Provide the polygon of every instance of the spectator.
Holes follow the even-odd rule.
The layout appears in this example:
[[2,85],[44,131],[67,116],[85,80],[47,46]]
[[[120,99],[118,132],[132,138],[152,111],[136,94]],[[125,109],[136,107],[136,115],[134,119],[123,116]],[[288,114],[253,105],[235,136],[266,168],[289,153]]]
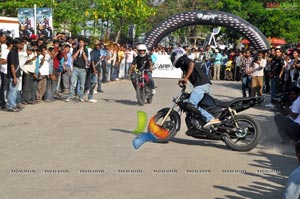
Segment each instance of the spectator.
[[1,109],[6,109],[6,93],[8,89],[8,85],[7,70],[7,58],[8,54],[13,47],[13,41],[12,39],[8,39],[6,43],[7,46],[8,47],[1,51],[0,64],[1,85],[0,90],[0,105]]
[[5,34],[2,32],[0,32],[0,53],[7,48],[6,42],[6,38],[7,39]]
[[272,58],[271,65],[270,75],[271,79],[271,98],[275,98],[277,94],[281,92],[281,82],[279,77],[283,66],[284,66],[284,60],[282,57],[282,50],[280,49],[275,49],[275,57]]
[[36,53],[33,48],[33,46],[29,45],[27,48],[26,53],[22,52],[21,51],[19,55],[20,61],[20,66],[23,72],[23,77],[22,94],[23,104],[25,105],[30,104],[34,104],[35,98],[35,92],[33,91],[34,83],[34,76],[36,65]]
[[84,45],[85,43],[84,39],[80,37],[79,41],[79,45],[77,49],[74,49],[72,57],[74,61],[73,62],[73,70],[71,76],[71,84],[69,96],[66,100],[66,102],[67,102],[71,101],[74,96],[75,92],[75,86],[78,80],[80,81],[80,90],[78,94],[80,102],[84,102],[83,98],[83,94],[85,85],[86,73],[86,64],[88,59],[87,54],[88,54],[87,50]]
[[[101,68],[100,55],[100,51],[101,45],[99,41],[95,41],[95,44],[93,49],[90,54],[91,60],[91,65],[90,63],[91,68],[95,68],[96,74],[97,72],[97,80],[99,75],[100,76],[102,75],[101,73],[102,69]],[[100,86],[101,88],[101,84],[100,82]]]
[[221,56],[221,64],[220,75],[220,79],[223,80],[224,80],[226,75],[225,74],[226,65],[229,59],[228,55],[227,54],[226,50],[223,50]]
[[55,87],[54,94],[54,98],[59,99],[61,99],[61,97],[59,93],[59,89],[60,85],[61,74],[62,70],[60,68],[60,61],[62,57],[61,51],[62,51],[59,41],[60,40],[53,40],[53,50],[50,51],[50,55],[53,60],[53,73],[54,75],[52,79],[52,85],[54,89]]
[[251,96],[254,97],[255,97],[257,93],[257,96],[262,96],[263,83],[264,69],[265,65],[266,67],[266,61],[263,57],[263,53],[261,52],[259,52],[257,57],[254,59],[251,70],[252,72],[251,90]]
[[100,70],[100,45],[99,41],[96,41],[95,44],[94,48],[91,52],[90,54],[91,60],[90,68],[87,70],[86,91],[87,93],[88,91],[88,102],[96,103],[98,101],[94,99],[94,90],[97,82],[97,78],[98,70]]
[[[120,46],[118,53],[118,61],[119,65],[118,69],[119,67],[119,72],[118,74],[121,79],[122,75],[120,73],[121,69],[125,68],[125,58],[124,60],[125,56],[125,53],[124,46]],[[118,78],[117,79],[118,81]]]
[[161,55],[167,55],[169,54],[165,51],[165,47],[162,47],[161,50]]
[[242,83],[242,91],[243,97],[247,97],[246,90],[247,88],[248,90],[248,96],[251,96],[251,78],[252,80],[251,71],[251,67],[250,69],[253,59],[251,56],[251,52],[250,50],[246,50],[245,53],[245,55],[242,60],[241,64],[241,68],[242,78],[241,77]]
[[114,46],[113,52],[113,56],[112,69],[111,80],[114,81],[118,80],[119,69],[119,65],[118,56],[119,46],[115,45],[117,46]]
[[272,48],[270,54],[267,50],[267,52],[265,52],[265,58],[267,61],[267,62],[264,72],[264,92],[269,94],[270,92],[270,76],[271,66],[271,62],[273,58],[275,55],[275,49]]
[[214,60],[214,71],[213,80],[220,80],[221,63],[222,55],[220,54],[218,49],[215,49]]
[[107,49],[107,54],[108,52],[107,60],[106,71],[105,78],[105,82],[109,82],[111,79],[111,73],[113,58],[113,46],[108,46],[106,47]]
[[39,65],[38,81],[37,86],[36,99],[38,103],[41,102],[46,92],[47,86],[47,78],[49,75],[49,68],[50,56],[47,52],[47,47],[45,46],[41,46],[40,51],[41,49],[41,53],[39,56],[38,54],[40,62]]
[[22,41],[18,38],[13,39],[14,47],[12,48],[8,54],[7,61],[7,76],[9,80],[9,87],[7,95],[8,100],[7,101],[7,110],[11,112],[19,112],[21,109],[17,107],[17,90],[19,86],[20,82],[19,79],[21,76],[21,72],[20,68],[19,61],[18,51],[22,49],[21,42]]
[[294,62],[289,55],[286,55],[284,58],[284,67],[283,65],[282,70],[279,76],[282,81],[282,92],[288,92],[292,85],[291,76],[291,72],[290,72],[292,67],[294,63]]
[[292,87],[290,91],[290,100],[292,101],[292,105],[290,107],[286,105],[286,109],[284,111],[286,114],[286,116],[282,114],[275,115],[274,119],[277,126],[278,132],[282,139],[282,144],[289,143],[290,139],[296,141],[300,139],[300,92],[300,88],[296,87]]
[[47,81],[47,86],[45,100],[47,102],[51,102],[55,100],[54,98],[54,94],[56,90],[57,83],[54,83],[57,81],[53,64],[53,57],[52,59],[51,54],[55,54],[53,46],[52,48],[51,46],[48,50],[47,54],[49,55],[49,75]]
[[70,83],[70,79],[72,67],[72,55],[70,51],[70,47],[71,48],[67,43],[64,47],[64,52],[63,50],[64,58],[66,58],[66,59],[63,64],[62,75],[62,79],[63,93],[65,94],[69,94]]
[[100,43],[100,70],[98,72],[98,79],[97,92],[103,92],[102,87],[102,83],[105,78],[107,62],[108,51],[107,50],[103,43]]
[[293,86],[297,86],[297,81],[299,81],[300,68],[300,64],[299,51],[300,50],[296,49],[293,52],[293,64],[291,68],[291,72],[292,84]]
[[210,70],[212,63],[213,65],[213,52],[209,44],[208,46],[207,44],[206,49],[204,52],[205,69],[207,75],[211,80],[211,68]]
[[131,48],[133,47],[130,47],[126,49],[125,54],[125,78],[127,79],[131,78],[129,76],[129,70],[132,64],[133,60],[137,55],[137,53]]

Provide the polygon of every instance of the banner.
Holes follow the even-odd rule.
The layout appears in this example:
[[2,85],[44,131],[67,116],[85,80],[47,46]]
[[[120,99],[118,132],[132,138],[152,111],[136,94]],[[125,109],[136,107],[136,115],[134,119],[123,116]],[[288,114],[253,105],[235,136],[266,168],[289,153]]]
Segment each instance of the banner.
[[19,34],[20,38],[21,38],[25,37],[30,38],[31,35],[34,34],[34,9],[30,8],[19,8],[18,11],[19,30]]
[[154,77],[163,78],[181,78],[182,76],[182,72],[180,68],[175,68],[172,64],[169,55],[155,55],[157,59],[154,64],[154,69],[152,73],[153,78]]
[[1,17],[0,15],[0,32],[3,32],[6,36],[13,37],[11,38],[19,37],[19,22],[17,18],[15,17]]
[[37,33],[39,37],[40,38],[51,39],[52,37],[53,24],[52,15],[52,9],[50,8],[36,8],[36,19]]

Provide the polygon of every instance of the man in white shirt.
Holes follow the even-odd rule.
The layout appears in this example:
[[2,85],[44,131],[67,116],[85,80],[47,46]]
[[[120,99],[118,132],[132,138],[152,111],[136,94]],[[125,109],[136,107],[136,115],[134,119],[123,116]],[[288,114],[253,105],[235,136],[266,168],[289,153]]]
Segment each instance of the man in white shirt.
[[34,83],[34,77],[36,66],[36,52],[32,50],[34,50],[33,46],[28,45],[27,48],[26,53],[19,53],[20,65],[21,70],[22,68],[23,74],[23,94],[22,92],[23,98],[23,102],[22,102],[24,105],[29,104],[33,104],[35,100],[35,92],[33,91]]
[[126,74],[125,78],[127,79],[131,78],[129,76],[129,71],[130,67],[132,64],[134,57],[138,56],[137,55],[137,53],[131,48],[133,47],[129,47],[125,52],[125,76]]
[[274,119],[278,129],[278,132],[282,139],[282,144],[286,144],[287,143],[291,140],[295,141],[300,140],[300,88],[298,87],[292,87],[290,91],[290,100],[294,100],[291,106],[290,107],[286,106],[286,111],[287,115],[285,116],[281,114],[275,115]]
[[46,46],[42,46],[39,50],[41,50],[41,54],[37,55],[39,56],[39,70],[37,86],[36,97],[37,103],[41,102],[42,99],[46,92],[47,84],[47,78],[49,75],[49,65],[51,57],[50,56],[47,52],[47,48]]
[[2,44],[1,46],[0,65],[1,86],[0,89],[0,105],[1,109],[6,109],[6,98],[5,94],[8,88],[7,68],[7,57],[10,50],[12,49],[13,45],[13,40],[11,39],[12,40],[7,40],[6,44]]
[[254,59],[253,63],[251,66],[252,73],[251,90],[251,96],[254,97],[255,97],[257,93],[258,96],[262,96],[263,83],[264,75],[264,69],[266,65],[267,61],[263,58],[263,54],[264,53],[260,52],[258,53],[258,57]]

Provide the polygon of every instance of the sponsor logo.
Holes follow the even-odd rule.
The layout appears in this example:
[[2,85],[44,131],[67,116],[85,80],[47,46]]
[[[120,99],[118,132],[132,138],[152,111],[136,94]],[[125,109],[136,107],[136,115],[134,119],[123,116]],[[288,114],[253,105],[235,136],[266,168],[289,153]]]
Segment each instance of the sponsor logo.
[[218,16],[215,14],[206,15],[202,13],[198,13],[197,16],[199,19],[208,20],[213,20]]
[[173,70],[173,66],[170,64],[159,64],[155,66],[155,69],[164,70]]

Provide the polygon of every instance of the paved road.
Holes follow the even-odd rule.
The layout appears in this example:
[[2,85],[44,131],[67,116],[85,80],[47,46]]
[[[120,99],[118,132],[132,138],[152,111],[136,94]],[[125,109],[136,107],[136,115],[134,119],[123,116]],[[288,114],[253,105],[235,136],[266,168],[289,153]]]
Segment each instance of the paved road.
[[[297,165],[292,146],[279,146],[279,140],[273,120],[274,113],[263,107],[246,111],[258,119],[263,128],[263,139],[257,148],[249,152],[244,153],[231,151],[220,141],[196,140],[185,135],[186,126],[182,128],[175,139],[167,144],[146,143],[138,150],[133,149],[131,142],[135,135],[129,133],[136,128],[136,112],[143,109],[150,117],[158,110],[164,107],[170,106],[172,97],[178,94],[177,79],[156,79],[157,92],[152,105],[138,106],[135,99],[135,94],[129,81],[124,80],[103,85],[105,92],[96,94],[96,98],[99,102],[95,104],[90,103],[68,102],[58,101],[51,104],[45,103],[27,107],[20,113],[0,112],[0,199],[87,199],[92,198],[127,199],[141,199],[164,198],[185,199],[214,198],[221,199],[256,198],[254,199],[280,198],[288,175]],[[216,98],[227,100],[241,95],[239,82],[218,81],[213,84],[213,94]]]

